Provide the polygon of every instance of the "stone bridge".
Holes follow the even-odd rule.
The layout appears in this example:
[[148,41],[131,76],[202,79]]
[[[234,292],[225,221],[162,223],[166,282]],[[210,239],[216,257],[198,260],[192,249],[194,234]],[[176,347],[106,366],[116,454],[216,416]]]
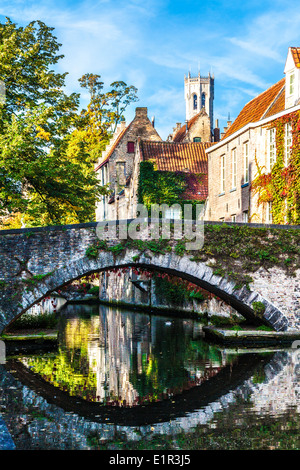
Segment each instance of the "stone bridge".
[[[94,223],[0,231],[0,333],[4,330],[10,323],[46,296],[73,281],[91,273],[127,266],[135,266],[168,273],[193,282],[218,296],[255,324],[266,324],[278,331],[300,329],[299,291],[300,279],[298,264],[299,253],[296,246],[296,266],[292,273],[277,264],[264,266],[258,263],[256,269],[251,271],[251,277],[242,276],[237,283],[240,268],[245,273],[247,262],[236,259],[238,255],[234,251],[235,268],[229,267],[229,259],[225,252],[226,244],[218,250],[218,263],[223,263],[223,269],[217,268],[215,253],[210,251],[216,243],[211,243],[211,247],[207,250],[206,241],[210,236],[212,228],[222,229],[222,224],[204,222],[204,256],[193,256],[192,252],[187,252],[173,240],[169,240],[163,246],[159,241],[147,244],[142,242],[130,243],[111,240],[106,244],[98,239],[97,232],[98,223]],[[265,239],[272,239],[272,231],[286,229],[288,234],[298,232],[299,227],[282,227],[268,227],[269,233],[266,238],[266,227],[261,227]],[[247,233],[257,238],[256,231],[260,229],[247,223]],[[257,306],[263,307],[258,313]],[[237,227],[245,224],[233,224]],[[230,233],[229,244],[232,237]]]

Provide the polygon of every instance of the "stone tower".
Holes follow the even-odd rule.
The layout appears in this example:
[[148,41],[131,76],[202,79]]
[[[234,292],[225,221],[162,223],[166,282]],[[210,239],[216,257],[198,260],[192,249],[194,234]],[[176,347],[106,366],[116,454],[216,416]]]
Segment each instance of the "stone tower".
[[188,75],[184,77],[184,90],[186,106],[186,120],[188,121],[197,114],[204,108],[206,112],[210,119],[211,132],[213,132],[213,111],[214,89],[214,76],[208,75],[208,77],[204,77],[200,76],[200,71],[196,77],[191,77],[190,71]]

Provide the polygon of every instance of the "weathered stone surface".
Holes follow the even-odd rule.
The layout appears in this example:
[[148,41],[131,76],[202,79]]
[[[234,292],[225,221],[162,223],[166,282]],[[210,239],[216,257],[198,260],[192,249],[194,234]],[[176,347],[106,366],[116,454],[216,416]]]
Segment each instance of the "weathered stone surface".
[[[278,268],[265,272],[261,270],[255,273],[249,290],[246,286],[240,289],[235,289],[235,284],[224,277],[215,275],[209,264],[213,261],[200,262],[191,260],[190,255],[178,256],[172,251],[165,254],[154,252],[141,253],[137,250],[126,248],[118,255],[109,251],[100,251],[98,257],[90,259],[86,255],[86,249],[98,241],[96,234],[96,223],[68,226],[4,231],[0,231],[0,258],[1,262],[0,281],[0,332],[4,329],[9,323],[47,295],[74,280],[78,278],[96,271],[101,271],[120,266],[146,266],[151,269],[155,269],[187,279],[215,294],[247,318],[258,321],[262,321],[274,327],[277,332],[300,327],[299,302],[300,273],[298,271],[295,277],[290,277]],[[255,300],[265,304],[265,312],[262,318],[256,318],[252,305]],[[110,240],[111,244],[117,244],[120,240]]]

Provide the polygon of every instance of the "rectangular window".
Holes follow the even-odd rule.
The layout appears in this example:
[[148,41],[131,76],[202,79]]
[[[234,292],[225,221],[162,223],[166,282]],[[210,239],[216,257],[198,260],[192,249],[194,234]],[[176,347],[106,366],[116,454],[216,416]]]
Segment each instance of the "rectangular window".
[[295,77],[293,73],[292,73],[289,78],[289,94],[292,95],[294,94],[294,79]]
[[273,220],[272,211],[272,202],[267,202],[266,213],[266,223],[271,224],[272,224]]
[[247,141],[244,145],[244,184],[249,183],[249,144]]
[[243,221],[244,223],[248,223],[249,221],[249,219],[248,210],[244,211],[243,212]]
[[232,152],[232,189],[234,189],[236,188],[237,178],[237,166],[236,153],[236,149],[233,149]]
[[236,214],[232,214],[234,215],[231,215],[231,222],[236,222]]
[[135,146],[134,142],[127,142],[127,153],[134,153],[135,151]]
[[165,219],[178,220],[180,220],[182,215],[181,212],[181,208],[179,207],[174,207],[170,206],[172,207],[167,208],[164,215]]
[[125,162],[116,162],[117,183],[120,185],[125,185],[126,179],[126,169]]
[[292,143],[292,127],[291,123],[286,123],[285,130],[285,165],[287,165],[289,164],[290,154],[290,150]]
[[276,133],[275,128],[271,128],[273,129],[269,129],[268,134],[268,160],[269,170],[271,170],[273,166],[276,161],[276,150],[275,131]]
[[221,183],[221,193],[225,192],[225,155],[222,155],[221,158],[221,179],[220,177]]

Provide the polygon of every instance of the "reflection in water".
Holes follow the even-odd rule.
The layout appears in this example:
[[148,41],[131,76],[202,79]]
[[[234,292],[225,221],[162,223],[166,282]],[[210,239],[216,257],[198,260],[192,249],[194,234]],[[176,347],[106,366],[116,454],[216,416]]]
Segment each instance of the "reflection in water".
[[79,397],[91,402],[98,402],[104,405],[130,407],[146,403],[159,401],[181,393],[198,385],[217,374],[226,363],[218,349],[204,342],[200,335],[202,327],[196,322],[191,320],[173,319],[120,310],[105,306],[100,306],[99,314],[88,315],[77,314],[73,305],[65,309],[59,332],[59,348],[57,352],[40,356],[21,357],[21,361],[34,372],[39,374],[44,379],[70,395]]
[[[274,353],[227,355],[228,351],[207,345],[201,336],[201,325],[196,322],[144,315],[101,307],[99,316],[98,307],[72,305],[65,311],[60,331],[59,350],[39,356],[28,355],[8,360],[6,366],[0,365],[0,412],[3,425],[10,434],[17,449],[147,449],[286,449],[299,449],[300,413],[300,350],[285,349]],[[26,364],[34,370],[39,370],[44,379],[38,380]],[[94,413],[86,414],[82,402],[93,408]],[[150,409],[150,420],[144,420],[146,409]],[[135,413],[139,419],[134,422],[130,417]],[[106,403],[114,404],[119,406],[98,406]],[[140,406],[135,406],[138,398]]]

